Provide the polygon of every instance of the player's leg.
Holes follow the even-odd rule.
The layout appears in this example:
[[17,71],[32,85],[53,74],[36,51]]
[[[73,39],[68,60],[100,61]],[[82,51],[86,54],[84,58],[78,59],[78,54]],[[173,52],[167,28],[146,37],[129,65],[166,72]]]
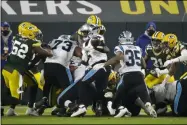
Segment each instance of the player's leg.
[[13,70],[13,71],[11,70],[10,72],[4,69],[3,69],[2,73],[5,79],[6,86],[10,89],[10,95],[12,96],[7,97],[6,100],[9,104],[11,104],[10,108],[7,112],[8,117],[9,116],[13,116],[17,115],[17,114],[14,109],[15,109],[16,105],[20,103],[19,99],[19,95],[18,91],[19,87],[19,83],[21,83],[22,82],[20,78],[22,77],[17,70]]
[[35,72],[37,73],[33,73],[35,79],[36,79],[38,86],[39,89],[43,91],[43,87],[44,83],[40,83],[45,81],[40,81],[41,75],[41,73],[39,72]]
[[187,75],[185,76],[177,82],[177,90],[176,95],[174,101],[174,110],[175,114],[177,114],[179,116],[187,116]]
[[[96,86],[91,83],[96,80],[100,80],[105,79],[105,73],[106,73],[108,69],[100,68],[102,69],[96,70],[91,70],[86,74],[82,80],[81,85],[80,83],[79,96],[79,104],[80,104],[79,108],[76,112],[71,115],[71,117],[78,116],[78,115],[86,113],[86,107],[90,104],[90,100],[93,100],[95,96],[95,94],[96,94],[100,93],[100,89],[98,93],[93,89],[96,89],[97,90]],[[101,89],[103,85],[104,84],[106,83],[101,83],[100,86]],[[94,93],[91,92],[95,91]]]
[[24,83],[26,83],[28,88],[29,98],[28,105],[28,109],[27,109],[25,114],[28,115],[35,116],[39,116],[37,112],[34,108],[34,104],[36,100],[37,90],[38,88],[37,81],[34,77],[33,73],[31,71],[27,71],[24,76]]
[[[64,106],[65,108],[69,107],[67,108],[71,109],[73,105],[72,104],[74,101],[78,99],[78,89],[80,81],[84,75],[85,73],[85,66],[82,65],[78,67],[72,72],[74,78],[74,82],[70,85],[62,92],[57,101],[62,101],[58,103],[63,103],[64,101]],[[59,111],[58,116],[62,116],[64,115],[63,113],[65,112],[60,112]],[[68,114],[71,114],[71,112],[72,111],[68,110]]]
[[150,97],[148,93],[148,90],[144,81],[144,79],[142,73],[138,72],[135,72],[131,74],[135,77],[137,78],[132,80],[134,80],[133,83],[134,83],[136,87],[135,86],[136,94],[139,98],[140,96],[140,98],[143,102],[145,105],[145,106],[149,112],[149,116],[150,115],[153,117],[157,117],[157,115],[154,109],[151,105],[151,101]]

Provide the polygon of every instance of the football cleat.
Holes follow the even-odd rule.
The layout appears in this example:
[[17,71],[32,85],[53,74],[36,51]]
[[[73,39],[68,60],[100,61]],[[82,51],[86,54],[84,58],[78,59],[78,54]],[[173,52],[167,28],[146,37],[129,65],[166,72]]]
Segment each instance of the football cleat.
[[148,111],[148,115],[153,116],[151,117],[155,118],[157,117],[157,113],[156,112],[149,102],[148,101],[145,105],[145,107],[146,107]]
[[27,109],[25,114],[29,116],[39,116],[38,112],[32,108],[29,108]]
[[115,115],[116,109],[113,109],[112,106],[112,102],[110,100],[107,105],[108,110],[110,114],[111,115]]
[[10,108],[9,108],[6,114],[8,116],[18,116],[18,115],[15,111],[14,109]]
[[84,116],[85,115],[87,110],[85,106],[86,105],[80,105],[77,111],[72,114],[71,117],[82,116]]
[[100,117],[101,115],[102,117],[102,103],[103,102],[99,101],[96,103],[96,107],[95,112],[96,116]]
[[113,117],[118,118],[125,116],[126,117],[131,117],[132,115],[128,110],[128,109],[122,106],[121,106],[118,108],[119,112],[118,114]]
[[56,116],[61,117],[67,117],[68,115],[66,113],[66,109],[64,108],[58,108],[59,111],[56,113]]
[[57,115],[57,114],[60,110],[61,109],[55,106],[52,110],[51,115]]
[[4,109],[5,108],[1,107],[1,116],[4,116]]

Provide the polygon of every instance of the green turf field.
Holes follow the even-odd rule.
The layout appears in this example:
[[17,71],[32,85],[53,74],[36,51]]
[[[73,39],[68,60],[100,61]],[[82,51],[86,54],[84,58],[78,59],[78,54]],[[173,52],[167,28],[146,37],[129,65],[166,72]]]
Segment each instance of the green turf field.
[[[187,118],[177,117],[165,117],[155,118],[151,118],[145,115],[142,111],[142,115],[138,117],[124,118],[126,117],[121,118],[103,117],[97,117],[93,116],[93,114],[91,110],[88,110],[88,112],[86,116],[85,117],[75,118],[60,117],[50,116],[50,113],[51,109],[48,109],[46,110],[44,115],[39,117],[29,116],[25,116],[24,114],[26,110],[26,107],[20,106],[16,108],[17,113],[19,113],[19,115],[20,116],[12,117],[3,116],[1,120],[2,120],[1,123],[4,124],[187,124]],[[5,114],[7,110],[7,106],[5,109]]]

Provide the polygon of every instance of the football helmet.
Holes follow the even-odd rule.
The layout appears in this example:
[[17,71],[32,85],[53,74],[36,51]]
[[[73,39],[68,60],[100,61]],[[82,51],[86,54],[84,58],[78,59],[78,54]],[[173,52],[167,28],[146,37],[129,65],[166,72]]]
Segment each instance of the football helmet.
[[163,39],[164,39],[165,34],[163,32],[157,31],[152,35],[151,43],[153,47],[153,49],[157,50],[161,48],[161,44]]
[[26,26],[22,29],[21,36],[25,38],[27,38],[33,40],[38,40],[38,37],[41,31],[40,32],[40,28],[39,30],[35,25],[31,24],[31,25]]
[[132,33],[129,31],[123,31],[118,38],[120,44],[134,44],[134,37],[132,37]]
[[92,16],[89,16],[86,22],[87,22],[87,24],[95,26],[101,26],[102,25],[101,20],[98,16],[94,15],[90,15]]
[[100,28],[99,26],[99,31],[97,32],[101,35],[105,35],[104,34],[106,31],[106,29],[104,25],[103,24]]
[[162,42],[167,45],[170,49],[173,49],[178,43],[178,39],[176,35],[174,34],[170,34],[172,33],[168,34],[164,37],[164,38]]
[[77,34],[83,37],[88,36],[88,35],[92,30],[92,28],[87,24],[86,24],[82,26],[78,29]]
[[23,23],[19,24],[18,28],[18,32],[21,36],[22,33],[22,30],[26,27],[30,26],[28,25],[33,25],[29,22],[21,22]]

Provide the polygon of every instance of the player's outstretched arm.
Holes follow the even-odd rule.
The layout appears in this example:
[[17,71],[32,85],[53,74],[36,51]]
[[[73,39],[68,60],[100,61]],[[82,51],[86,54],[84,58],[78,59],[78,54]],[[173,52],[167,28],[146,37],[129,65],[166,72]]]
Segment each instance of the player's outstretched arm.
[[122,60],[124,57],[124,56],[122,52],[118,51],[116,54],[116,56],[107,61],[104,66],[115,65],[119,63],[121,59]]
[[52,51],[49,49],[44,49],[40,46],[36,46],[32,48],[34,49],[32,50],[36,53],[37,53],[42,56],[51,57],[53,56]]

